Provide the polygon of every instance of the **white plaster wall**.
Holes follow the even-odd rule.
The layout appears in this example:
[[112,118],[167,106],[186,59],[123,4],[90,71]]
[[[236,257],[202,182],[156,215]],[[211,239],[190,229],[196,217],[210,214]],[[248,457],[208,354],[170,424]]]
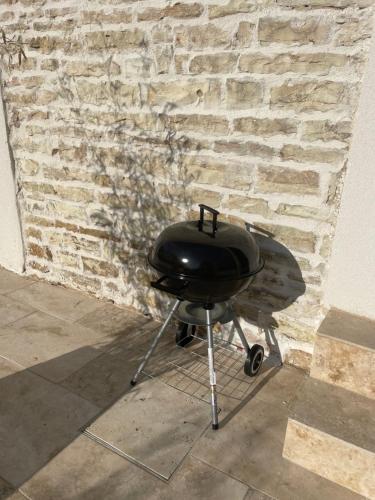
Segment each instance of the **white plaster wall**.
[[343,197],[337,225],[331,260],[331,266],[328,280],[326,298],[327,305],[336,307],[352,313],[369,317],[375,319],[375,37],[372,43],[363,83],[358,112],[355,122],[353,140],[349,157],[348,170],[344,185]]
[[15,185],[8,145],[7,136],[6,125],[2,100],[0,95],[0,265],[8,269],[21,273],[24,269],[24,258],[22,237],[18,211],[16,202]]

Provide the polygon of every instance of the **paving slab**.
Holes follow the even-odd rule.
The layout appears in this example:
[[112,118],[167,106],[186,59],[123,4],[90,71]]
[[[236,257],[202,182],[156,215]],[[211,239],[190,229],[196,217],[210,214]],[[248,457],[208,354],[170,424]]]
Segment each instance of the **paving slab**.
[[102,500],[106,499],[115,500],[129,499],[134,500],[142,500],[152,498],[161,481],[154,476],[100,445],[85,436],[80,436],[55,457],[41,470],[32,477],[21,489],[24,493],[34,500]]
[[348,342],[339,340],[333,337],[317,334],[310,372],[311,377],[362,395],[368,398],[375,400],[375,350]]
[[4,480],[0,478],[0,500],[4,500],[10,497],[11,494],[14,493],[14,489],[9,483]]
[[229,500],[242,500],[247,492],[247,486],[197,460],[187,457],[183,464],[168,483],[160,480],[152,474],[133,464],[85,436],[80,436],[23,486],[23,491],[33,499],[44,500],[70,500],[74,498],[81,500],[102,500],[106,498],[113,500],[121,500],[126,499],[143,500],[149,498],[157,500],[174,500],[178,498],[193,500]]
[[196,459],[188,456],[169,481],[167,485],[158,488],[152,498],[156,500],[174,500],[178,498],[193,500],[243,500],[248,490],[247,486],[223,473]]
[[31,285],[12,292],[8,296],[58,318],[72,321],[76,321],[104,304],[98,300],[90,297],[78,291],[57,286],[42,282],[36,282]]
[[302,370],[289,366],[284,366],[273,369],[272,367],[268,373],[267,379],[263,385],[261,379],[260,382],[262,385],[257,393],[257,397],[263,401],[277,406],[280,405],[290,407],[299,389],[307,377],[306,373]]
[[[134,309],[126,307],[119,307],[113,304],[107,303],[90,312],[78,320],[78,323],[86,327],[105,335],[117,336],[121,337],[126,334],[127,340],[137,336],[141,326],[144,326],[151,322],[150,318],[145,316]],[[153,326],[157,327],[158,323],[154,322]]]
[[249,486],[266,494],[281,500],[308,498],[309,500],[325,498],[332,500],[353,500],[359,498],[349,491],[306,470],[289,462],[282,457],[283,444],[287,422],[288,408],[281,404],[268,403],[256,397],[248,402],[239,412],[217,431],[207,430],[194,446],[191,452],[193,456],[243,482]]
[[16,490],[8,483],[0,478],[0,500],[25,500],[26,498],[21,492]]
[[342,388],[333,386],[324,382],[308,377],[297,393],[289,417],[307,426],[314,428],[360,448],[367,450],[375,455],[375,401]]
[[375,350],[375,321],[367,318],[348,313],[348,312],[333,308],[331,308],[319,328],[319,335],[331,337],[337,340],[346,342],[361,346],[365,348]]
[[12,323],[34,312],[35,310],[34,308],[28,305],[13,299],[7,296],[0,295],[0,328]]
[[26,497],[19,491],[12,489],[8,492],[9,491],[5,491],[4,495],[2,497],[1,490],[1,484],[0,486],[0,500],[24,500],[28,497]]
[[3,268],[0,268],[0,294],[6,294],[16,290],[30,285],[34,282],[32,279],[28,278],[24,275],[19,275],[13,272],[7,270]]
[[14,487],[19,487],[42,467],[55,455],[73,441],[83,427],[98,414],[99,410],[96,406],[60,387],[45,380],[27,370],[23,370],[13,363],[0,358],[0,395],[0,476]]
[[128,392],[131,389],[130,382],[144,355],[136,350],[127,349],[120,346],[116,346],[107,352],[90,361],[66,378],[62,383],[64,387],[92,402],[104,409]]
[[15,361],[24,367],[29,367],[35,372],[55,382],[59,382],[88,362],[102,353],[101,347],[107,343],[96,336],[94,332],[80,325],[67,322],[41,312],[36,312],[13,323],[9,326],[0,329],[0,354]]
[[250,489],[244,500],[275,500],[274,497],[272,497],[268,495],[257,490],[251,489],[250,487]]
[[258,399],[248,402],[229,422],[219,428],[219,432],[208,429],[193,447],[192,454],[196,457],[243,482],[248,485],[267,492],[274,491],[278,483],[281,471],[279,466],[287,420],[287,409],[282,407],[277,408]]
[[167,480],[175,470],[201,434],[210,422],[210,408],[207,404],[190,397],[164,384],[156,379],[143,381],[117,402],[94,422],[87,430],[88,433],[111,445],[124,455],[141,464]]
[[373,400],[347,390],[311,378],[306,381],[298,393],[288,423],[283,452],[284,456],[292,462],[325,478],[341,485],[367,498],[375,498],[375,481],[374,477],[375,463],[375,439],[374,435],[375,421],[375,404]]
[[[105,305],[80,319],[77,324],[81,325],[104,337],[111,337],[111,346],[120,346],[126,349],[136,349],[145,354],[151,345],[152,341],[161,325],[161,323],[151,319],[136,311],[136,309],[119,307],[112,304],[105,304]],[[173,340],[172,331],[169,331],[161,338],[160,345],[170,344]]]
[[310,375],[312,377],[349,390],[375,400],[375,321],[332,308],[327,314],[318,331],[314,347]]
[[364,500],[364,497],[353,492],[348,489],[305,469],[305,468],[282,459],[282,471],[275,495],[276,498],[282,500],[348,500]]

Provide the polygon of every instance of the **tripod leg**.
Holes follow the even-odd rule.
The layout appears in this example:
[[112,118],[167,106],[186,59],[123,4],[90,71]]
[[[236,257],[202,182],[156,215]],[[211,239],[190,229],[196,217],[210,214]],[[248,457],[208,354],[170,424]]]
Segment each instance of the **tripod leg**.
[[248,352],[250,348],[245,336],[238,319],[236,315],[234,315],[233,320],[233,322],[238,333],[244,348],[246,352]]
[[131,385],[134,386],[137,382],[137,380],[141,372],[145,367],[156,347],[161,337],[165,331],[169,324],[174,314],[177,310],[181,302],[178,298],[174,304],[169,313],[163,325],[154,339],[152,343],[150,348],[146,354],[137,370],[131,381]]
[[214,348],[213,333],[211,321],[211,310],[206,309],[206,320],[208,343],[208,357],[209,369],[211,392],[211,399],[212,421],[212,428],[216,430],[219,426],[218,421],[218,414],[216,392],[216,375],[214,365]]

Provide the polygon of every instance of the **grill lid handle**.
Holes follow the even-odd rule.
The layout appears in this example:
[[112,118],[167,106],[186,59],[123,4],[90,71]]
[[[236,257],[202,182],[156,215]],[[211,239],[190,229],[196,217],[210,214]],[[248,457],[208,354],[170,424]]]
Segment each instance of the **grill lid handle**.
[[[189,280],[174,280],[170,278],[166,275],[161,277],[156,281],[151,281],[151,286],[159,290],[164,291],[173,295],[180,297],[182,292],[186,289],[189,284]],[[170,282],[167,285],[163,284],[164,281]]]
[[211,213],[213,217],[212,220],[212,236],[215,237],[215,234],[217,230],[217,218],[219,214],[220,216],[220,212],[204,204],[199,204],[200,210],[200,218],[198,223],[198,227],[199,231],[203,231],[204,216],[204,212],[205,210]]

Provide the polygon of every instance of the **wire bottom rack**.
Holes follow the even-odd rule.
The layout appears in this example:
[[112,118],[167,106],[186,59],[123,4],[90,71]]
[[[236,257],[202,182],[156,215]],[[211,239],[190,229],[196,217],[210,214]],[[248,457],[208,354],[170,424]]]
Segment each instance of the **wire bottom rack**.
[[[163,382],[189,395],[206,402],[210,402],[210,386],[208,374],[207,341],[205,337],[194,333],[192,342],[187,347],[170,346],[167,352],[163,346],[164,353],[160,362],[145,371],[148,376],[160,378]],[[270,369],[275,366],[270,359],[266,359],[258,375],[252,378],[245,375],[243,370],[245,353],[233,344],[220,338],[215,337],[214,353],[215,359],[215,367],[217,379],[217,391],[221,401],[224,395],[226,404],[231,399],[232,405],[239,404],[248,397]]]

